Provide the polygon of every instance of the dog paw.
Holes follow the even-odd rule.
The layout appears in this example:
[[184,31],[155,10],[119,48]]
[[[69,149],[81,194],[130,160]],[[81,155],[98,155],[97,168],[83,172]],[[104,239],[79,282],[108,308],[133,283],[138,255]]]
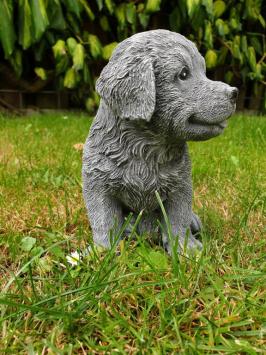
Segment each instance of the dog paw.
[[[203,248],[203,246],[201,242],[195,238],[194,238],[192,234],[187,235],[189,236],[183,237],[179,237],[178,239],[178,243],[177,247],[178,253],[183,254],[187,254],[196,252],[200,252]],[[172,255],[172,247],[176,247],[175,242],[175,241],[172,242],[173,246],[171,246],[170,242],[167,240],[163,240],[163,245],[168,254]]]
[[200,233],[202,229],[202,224],[200,219],[198,215],[193,212],[192,213],[192,220],[190,225],[190,229],[193,236],[200,234]]
[[201,251],[203,248],[203,246],[201,242],[197,239],[192,236],[194,235],[191,235],[188,240],[188,242],[185,241],[181,247],[184,249],[193,250],[197,250]]

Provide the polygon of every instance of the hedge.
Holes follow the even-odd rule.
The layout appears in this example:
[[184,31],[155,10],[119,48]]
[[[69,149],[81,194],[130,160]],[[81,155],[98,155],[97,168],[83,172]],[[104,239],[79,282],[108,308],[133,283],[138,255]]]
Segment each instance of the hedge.
[[241,106],[252,106],[252,102],[261,109],[266,109],[265,75],[266,71],[266,61],[265,20],[262,14],[265,10],[265,2],[258,0],[223,1],[201,0],[145,0],[124,1],[104,0],[0,0],[0,71],[14,80],[23,88],[30,92],[40,90],[47,85],[54,85],[59,89],[68,89],[78,104],[85,104],[89,110],[94,110],[98,103],[98,97],[94,90],[95,79],[110,56],[117,43],[134,33],[150,29],[164,28],[181,33],[196,43],[200,51],[205,57],[209,76],[214,79],[223,80],[242,89],[242,96],[252,96],[250,102],[242,100]]

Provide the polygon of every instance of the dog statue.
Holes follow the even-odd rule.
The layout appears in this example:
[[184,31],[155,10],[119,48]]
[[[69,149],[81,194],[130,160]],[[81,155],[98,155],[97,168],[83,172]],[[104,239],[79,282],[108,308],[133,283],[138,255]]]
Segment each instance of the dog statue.
[[[158,192],[168,217],[173,238],[178,238],[179,248],[184,248],[185,242],[188,248],[201,248],[201,243],[194,237],[201,229],[200,219],[192,210],[192,188],[191,165],[186,141],[199,141],[206,140],[221,134],[226,126],[226,121],[235,110],[238,90],[222,82],[209,80],[206,76],[206,68],[204,60],[193,43],[181,35],[167,30],[153,30],[136,34],[121,42],[115,49],[109,62],[104,68],[96,84],[96,89],[101,97],[100,105],[84,147],[83,164],[83,192],[95,244],[108,248],[111,246],[110,231],[117,233],[125,221],[125,217],[130,211],[137,214],[143,210],[143,214],[139,227],[140,234],[145,231],[150,232],[155,228],[157,218],[164,226],[164,221],[155,192]],[[164,227],[162,235],[165,248],[171,253],[169,236]]]

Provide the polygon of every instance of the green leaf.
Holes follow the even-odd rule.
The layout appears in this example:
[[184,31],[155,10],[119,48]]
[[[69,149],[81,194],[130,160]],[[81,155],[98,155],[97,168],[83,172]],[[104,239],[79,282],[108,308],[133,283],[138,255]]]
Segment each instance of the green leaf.
[[260,41],[257,37],[253,36],[250,40],[251,46],[253,46],[255,50],[258,54],[262,56],[263,55],[262,42],[263,41]]
[[249,46],[248,49],[248,58],[249,64],[253,72],[256,72],[257,68],[256,67],[256,56],[255,49],[253,47]]
[[231,18],[230,20],[230,24],[231,28],[236,30],[238,27],[238,23],[236,19],[235,18]]
[[66,27],[66,24],[62,9],[61,5],[59,1],[56,0],[52,2],[50,0],[47,5],[47,13],[49,20],[49,28],[63,31]]
[[142,267],[141,268],[146,271],[151,269],[158,270],[164,270],[168,268],[169,266],[169,258],[166,254],[166,253],[161,251],[155,250],[148,250],[145,248],[138,248],[137,251],[138,256],[135,260],[134,258],[133,265],[131,266],[135,267],[137,261],[138,268]]
[[78,0],[64,0],[64,4],[66,7],[68,11],[74,13],[79,19],[80,15],[80,5]]
[[232,45],[232,53],[235,58],[240,60],[241,64],[243,62],[243,58],[242,54],[240,50],[240,46],[235,40]]
[[82,69],[84,64],[85,52],[83,45],[79,43],[78,45],[77,43],[75,50],[74,49],[73,60],[73,68],[78,71]]
[[204,37],[208,48],[213,48],[213,39],[212,26],[210,22],[208,21],[207,20],[205,27],[205,35]]
[[22,51],[19,49],[15,49],[12,55],[9,59],[9,61],[11,64],[17,76],[20,77],[22,73],[23,68],[22,63]]
[[143,3],[139,3],[137,6],[137,12],[140,13],[144,11],[145,9],[145,5]]
[[226,9],[226,5],[224,1],[218,0],[214,2],[213,7],[213,11],[214,17],[219,18],[223,14]]
[[30,6],[28,0],[19,0],[19,6],[18,10],[19,16],[19,30],[18,28],[19,36],[19,43],[22,45],[23,49],[27,49],[33,43],[32,22],[32,14]]
[[67,47],[69,52],[72,57],[73,57],[76,47],[78,43],[75,38],[71,37],[69,37],[66,42],[67,43]]
[[56,73],[57,75],[63,73],[65,73],[68,68],[70,65],[70,61],[68,56],[66,55],[62,57],[58,60],[57,59],[56,66]]
[[95,102],[93,98],[90,97],[86,100],[85,105],[85,106],[87,110],[89,113],[93,113],[95,110]]
[[150,251],[148,255],[148,259],[151,265],[156,269],[167,269],[169,265],[169,260],[168,256],[164,253],[160,251]]
[[36,67],[34,70],[37,76],[41,78],[42,80],[46,80],[47,79],[47,75],[45,69],[40,67]]
[[203,7],[199,7],[199,8],[195,14],[194,14],[192,19],[191,20],[191,24],[193,31],[188,37],[190,40],[194,41],[195,35],[198,32],[199,28],[203,28],[206,21],[206,17],[207,17]]
[[34,41],[38,41],[45,31],[49,24],[48,16],[47,15],[44,0],[30,0],[30,2],[32,13],[32,18],[34,33]]
[[66,73],[64,79],[64,86],[67,88],[71,89],[75,87],[77,83],[77,74],[74,68],[69,68]]
[[213,17],[213,0],[202,0],[202,3],[205,7],[207,12],[210,17]]
[[186,0],[187,10],[188,8],[188,14],[191,19],[197,10],[200,4],[200,0]]
[[241,40],[241,39],[240,35],[236,35],[233,40],[233,41],[236,45],[240,46]]
[[57,60],[61,58],[66,55],[66,50],[65,41],[64,41],[60,39],[56,43],[52,48],[54,55],[55,59]]
[[96,91],[97,90],[92,90],[92,96],[97,106],[99,106],[100,101],[100,97]]
[[110,14],[113,14],[114,9],[114,5],[112,1],[113,0],[106,0],[104,1],[107,8]]
[[238,31],[240,31],[242,28],[242,23],[241,25],[242,20],[240,20],[239,16],[239,12],[235,9],[237,8],[232,8],[230,12],[230,21],[229,19],[230,26],[233,30]]
[[27,252],[31,250],[36,243],[36,238],[28,237],[24,237],[21,241],[20,246],[22,250]]
[[215,51],[210,49],[209,49],[206,54],[205,57],[206,64],[207,68],[212,68],[216,66],[217,60],[217,55]]
[[101,56],[102,52],[102,47],[100,42],[97,36],[95,35],[89,34],[88,37],[88,41],[90,48],[90,52],[93,58],[95,58],[95,59]]
[[226,83],[230,84],[232,81],[234,76],[232,71],[227,71],[227,73],[225,75],[225,79]]
[[102,55],[105,60],[109,60],[109,59],[111,56],[113,51],[116,47],[118,43],[117,42],[113,42],[109,44],[104,46],[102,50]]
[[218,30],[219,35],[224,36],[228,34],[229,34],[230,31],[229,28],[228,24],[221,19],[217,19],[215,22],[216,27]]
[[224,65],[226,58],[227,55],[229,50],[228,49],[228,48],[224,46],[222,47],[221,48],[219,52],[218,58],[217,65]]
[[247,39],[246,35],[243,35],[241,38],[241,48],[243,53],[247,56],[248,54],[248,50]]
[[128,3],[127,6],[126,13],[127,21],[132,25],[134,25],[136,22],[136,8],[134,4],[132,3]]
[[150,17],[150,15],[142,13],[140,13],[138,14],[139,20],[139,21],[143,29],[146,29],[148,25]]
[[107,32],[108,31],[110,31],[110,27],[107,16],[102,16],[100,19],[100,24],[102,29]]
[[68,28],[71,32],[75,34],[75,35],[80,34],[80,23],[81,23],[79,19],[73,14],[71,12],[67,12],[66,16],[68,24]]
[[45,36],[47,40],[51,46],[54,45],[55,41],[55,33],[52,31],[48,30],[45,32]]
[[5,58],[9,57],[12,53],[14,49],[16,37],[14,28],[13,17],[13,1],[11,0],[1,0],[0,3],[0,42],[2,45],[4,50],[5,56]]
[[161,0],[147,0],[146,7],[146,11],[147,13],[151,13],[156,12],[160,10]]
[[99,10],[101,11],[103,7],[103,0],[96,0],[98,7]]
[[248,18],[250,18],[254,20],[257,20],[260,13],[260,1],[248,0],[246,0],[245,3],[245,7],[246,13]]
[[44,251],[44,250],[41,246],[37,246],[32,249],[31,250],[31,255],[34,256],[38,256],[37,259],[35,259],[38,263],[38,259],[40,258],[41,253],[45,252]]
[[123,3],[121,4],[115,8],[115,13],[116,17],[118,20],[119,25],[123,28],[125,26],[126,20],[126,5],[127,4]]
[[239,59],[241,65],[242,63],[243,65],[243,56],[240,49],[241,47],[241,37],[238,35],[236,35],[233,40],[232,47],[232,53],[235,58]]
[[56,245],[57,246],[52,247],[50,250],[51,253],[58,258],[63,258],[65,257],[65,253],[64,252],[60,246]]
[[262,72],[262,65],[258,63],[256,65],[256,72],[255,70],[256,75],[256,79],[258,80],[262,80],[264,79],[264,75],[263,77],[261,70]]
[[95,18],[95,16],[90,7],[86,1],[87,0],[80,0],[80,1],[84,8],[87,14],[91,21],[92,19],[92,22]]

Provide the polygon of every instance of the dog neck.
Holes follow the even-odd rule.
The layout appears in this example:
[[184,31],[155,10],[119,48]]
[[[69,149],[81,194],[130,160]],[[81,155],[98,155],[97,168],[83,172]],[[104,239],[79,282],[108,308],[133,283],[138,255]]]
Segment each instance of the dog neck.
[[[133,159],[138,159],[143,160],[148,164],[158,165],[165,164],[171,161],[177,161],[181,159],[186,149],[186,143],[172,140],[167,136],[156,131],[152,124],[143,120],[128,120],[118,117],[112,112],[110,108],[106,109],[106,104],[102,99],[94,125],[94,130],[101,130],[101,133],[105,138],[98,142],[101,146],[102,153],[109,157],[111,159],[116,161],[119,165]],[[98,114],[101,120],[97,120]]]

